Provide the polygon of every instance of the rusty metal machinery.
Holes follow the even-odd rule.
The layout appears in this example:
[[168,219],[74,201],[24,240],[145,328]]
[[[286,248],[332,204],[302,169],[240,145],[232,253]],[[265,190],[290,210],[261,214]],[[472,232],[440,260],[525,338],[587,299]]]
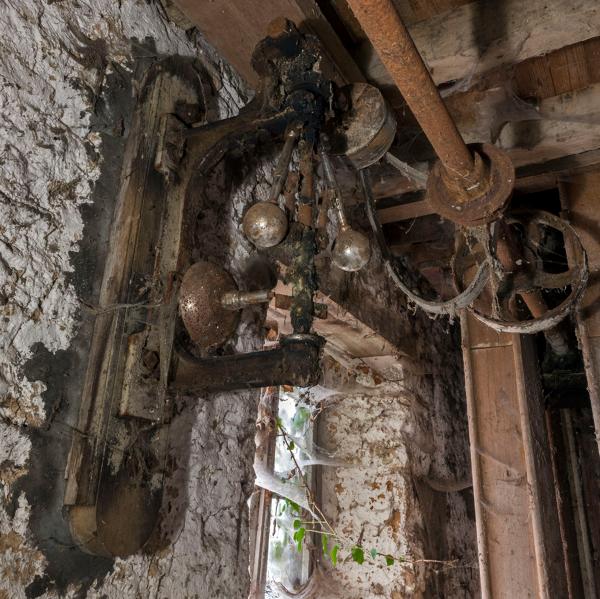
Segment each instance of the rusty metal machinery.
[[[279,385],[311,386],[318,383],[323,340],[312,331],[316,285],[315,255],[320,247],[317,232],[319,155],[325,153],[321,133],[340,121],[343,112],[361,112],[379,102],[378,122],[368,131],[368,143],[360,150],[351,126],[339,136],[358,165],[363,166],[381,158],[393,140],[395,125],[378,91],[367,87],[348,95],[344,111],[337,107],[335,86],[321,73],[322,51],[316,38],[300,33],[292,23],[278,19],[253,54],[253,65],[261,80],[255,98],[233,118],[202,125],[209,109],[205,102],[212,95],[200,66],[174,58],[158,62],[140,83],[140,101],[129,138],[121,190],[115,212],[111,242],[99,302],[103,309],[95,317],[78,421],[67,465],[64,503],[73,538],[84,551],[105,556],[126,556],[155,541],[168,462],[170,422],[176,398],[213,391]],[[195,229],[201,209],[200,196],[216,166],[227,156],[268,156],[278,144],[282,144],[269,197],[248,207],[243,219],[243,231],[258,250],[274,258],[283,256],[292,293],[290,314],[293,331],[274,349],[237,355],[227,343],[236,330],[243,306],[269,301],[270,290],[240,291],[232,277],[220,267],[218,258],[198,246]],[[354,271],[368,261],[370,250],[368,238],[350,228],[338,192],[336,209],[340,230],[336,247],[341,267]]]
[[274,294],[269,290],[240,292],[231,275],[217,265],[206,261],[200,261],[192,265],[186,272],[182,280],[179,292],[179,311],[184,325],[192,340],[203,353],[222,345],[235,332],[239,319],[239,311],[248,305],[268,303]]
[[485,144],[467,147],[449,113],[392,0],[349,0],[349,5],[434,149],[438,157],[438,161],[431,170],[427,187],[428,200],[437,212],[460,225],[475,226],[491,222],[501,215],[510,200],[515,179],[514,168],[509,158],[501,151],[493,146]]
[[[559,217],[543,211],[529,210],[519,210],[513,212],[490,228],[488,243],[476,238],[467,230],[460,233],[457,239],[457,248],[454,258],[453,270],[456,287],[461,290],[470,277],[470,271],[475,263],[485,261],[494,263],[488,283],[471,306],[471,311],[477,319],[498,331],[513,333],[536,333],[552,329],[571,311],[579,300],[586,287],[588,276],[587,256],[581,242],[572,227]],[[555,272],[550,271],[543,255],[544,249],[542,237],[557,233],[566,247],[571,249],[574,266],[568,267],[565,255],[564,267],[556,272],[556,265],[560,266],[560,255],[555,252],[551,262]],[[568,290],[555,307],[549,309],[541,294],[542,290]],[[523,305],[520,310],[519,298]]]
[[[224,389],[281,384],[309,386],[319,381],[322,340],[311,332],[316,275],[314,271],[315,233],[311,226],[293,222],[284,244],[295,257],[289,274],[294,290],[291,309],[294,333],[273,350],[241,355],[209,355],[234,332],[242,305],[268,299],[269,292],[240,292],[229,275],[206,261],[197,262],[194,229],[200,208],[199,195],[215,166],[230,152],[259,154],[283,140],[292,127],[307,155],[314,154],[319,130],[329,104],[331,85],[316,68],[322,57],[317,39],[301,35],[291,23],[279,21],[254,53],[253,63],[262,80],[256,97],[237,117],[197,127],[209,110],[206,101],[212,96],[201,66],[181,58],[156,62],[140,85],[140,99],[128,141],[122,186],[115,211],[111,241],[98,304],[103,307],[95,318],[78,419],[67,465],[64,504],[73,538],[84,551],[105,556],[126,556],[152,542],[161,543],[156,531],[160,516],[164,478],[168,471],[169,432],[175,396]],[[184,335],[198,351],[188,353],[179,336]],[[312,197],[307,188],[302,203],[310,203]],[[287,145],[280,166],[285,172]],[[286,236],[287,214],[284,227],[276,236]]]
[[[314,256],[320,251],[329,252],[333,266],[352,273],[364,268],[372,258],[370,238],[350,225],[335,171],[341,159],[357,170],[363,188],[367,213],[389,273],[401,291],[426,311],[446,315],[467,307],[488,324],[525,332],[546,328],[565,316],[581,294],[587,275],[585,255],[574,233],[549,215],[500,217],[510,197],[515,175],[509,160],[492,146],[466,147],[449,119],[436,120],[430,104],[440,107],[425,69],[406,60],[393,73],[416,80],[405,96],[441,158],[428,179],[428,195],[441,214],[468,228],[456,265],[467,265],[457,278],[457,296],[443,303],[424,299],[413,272],[391,256],[377,218],[367,169],[385,156],[395,137],[396,121],[378,89],[363,83],[338,89],[321,73],[322,48],[313,36],[301,34],[290,21],[278,20],[255,50],[252,62],[261,82],[255,98],[236,117],[195,127],[198,117],[187,122],[178,112],[178,96],[203,101],[204,89],[197,89],[199,74],[172,63],[158,65],[144,83],[137,129],[155,134],[131,138],[126,171],[135,175],[126,179],[115,214],[113,244],[104,275],[101,303],[125,308],[98,314],[94,327],[78,427],[69,458],[65,499],[74,537],[86,551],[108,556],[132,554],[150,541],[158,521],[168,452],[168,430],[175,397],[212,391],[282,385],[312,386],[319,381],[322,340],[312,330],[318,279]],[[232,277],[216,264],[217,258],[197,250],[194,228],[200,211],[198,196],[217,164],[228,155],[264,154],[281,145],[269,197],[248,207],[243,217],[243,232],[261,254],[286,263],[286,280],[292,287],[290,314],[293,332],[272,350],[238,354],[225,345],[236,331],[242,307],[270,300],[270,290],[240,291]],[[559,230],[580,258],[579,266],[558,277],[542,277],[533,255],[510,253],[501,261],[503,226],[529,231],[536,226]],[[540,286],[570,285],[572,294],[547,316],[537,292]],[[526,302],[535,318],[514,322],[511,303],[517,294]],[[397,18],[383,21],[381,31],[400,35],[400,48],[413,52]],[[334,217],[338,232],[332,245],[322,241],[328,213]],[[370,18],[370,0],[356,13]],[[124,517],[115,502],[132,507]],[[185,76],[175,91],[173,82],[183,72]],[[494,301],[485,309],[486,292]],[[331,205],[317,200],[330,197]]]
[[[349,0],[349,5],[383,62],[436,153],[438,158],[430,171],[426,187],[427,201],[439,215],[455,223],[460,235],[479,241],[477,252],[473,243],[462,245],[460,251],[478,256],[479,260],[473,262],[470,281],[460,280],[455,297],[444,301],[426,300],[416,287],[414,277],[401,262],[392,257],[377,219],[368,176],[362,172],[360,178],[366,202],[369,219],[389,274],[401,291],[424,310],[436,314],[456,314],[459,309],[467,308],[488,325],[498,330],[525,333],[547,331],[567,316],[580,297],[587,281],[587,266],[585,254],[574,231],[552,214],[537,213],[537,224],[561,231],[570,245],[578,249],[578,268],[560,279],[570,290],[569,296],[556,307],[549,310],[542,295],[543,284],[557,285],[540,274],[541,261],[534,259],[528,266],[538,274],[530,276],[525,287],[513,287],[513,304],[515,294],[525,303],[532,318],[523,321],[515,320],[505,309],[501,314],[495,305],[483,313],[479,308],[485,289],[507,286],[505,281],[512,280],[515,270],[519,270],[521,278],[523,269],[514,267],[528,262],[528,256],[522,253],[523,248],[512,245],[508,257],[506,243],[498,238],[498,231],[509,232],[516,221],[504,215],[512,195],[515,179],[515,171],[511,160],[503,151],[489,144],[465,144],[408,32],[391,0]],[[558,336],[554,334],[554,347],[561,347]]]

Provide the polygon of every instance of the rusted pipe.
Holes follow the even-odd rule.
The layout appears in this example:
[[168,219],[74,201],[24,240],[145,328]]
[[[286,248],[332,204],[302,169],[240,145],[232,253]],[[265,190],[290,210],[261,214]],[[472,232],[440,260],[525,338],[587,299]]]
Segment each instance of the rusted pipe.
[[441,97],[416,47],[391,0],[348,0],[348,3],[371,42],[384,65],[390,74],[448,173],[458,177],[467,179],[475,174],[475,163],[473,155],[464,142]]
[[351,8],[430,142],[439,159],[431,168],[427,183],[427,198],[433,210],[441,216],[463,226],[476,227],[493,221],[504,211],[512,194],[515,176],[513,163],[504,152],[490,144],[478,144],[474,147],[466,146],[409,34],[391,0],[348,0]]

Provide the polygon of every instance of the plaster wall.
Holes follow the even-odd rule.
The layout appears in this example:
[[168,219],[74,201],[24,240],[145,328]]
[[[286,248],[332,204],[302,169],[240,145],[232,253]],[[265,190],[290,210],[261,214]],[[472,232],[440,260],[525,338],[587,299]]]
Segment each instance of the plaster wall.
[[[110,561],[88,557],[70,543],[60,513],[62,470],[77,409],[76,383],[84,363],[94,295],[101,272],[122,152],[137,92],[136,75],[147,63],[166,55],[196,56],[202,61],[215,91],[216,110],[211,119],[234,115],[247,100],[244,85],[194,30],[185,31],[169,21],[160,2],[136,0],[5,0],[0,11],[0,309],[0,598],[49,597],[195,597],[201,599],[246,597],[249,584],[246,499],[253,486],[252,462],[255,407],[254,394],[227,394],[181,402],[172,428],[174,470],[165,509],[173,513],[173,544],[155,553]],[[218,258],[240,279],[251,250],[240,234],[239,223],[244,206],[252,196],[267,193],[269,168],[261,166],[242,183],[235,183],[223,167],[211,180],[212,194],[233,195],[227,219],[218,219],[208,211],[202,224],[212,231],[198,245],[198,257],[210,257],[221,242],[227,242]],[[249,311],[233,347],[239,351],[253,348],[261,313]]]

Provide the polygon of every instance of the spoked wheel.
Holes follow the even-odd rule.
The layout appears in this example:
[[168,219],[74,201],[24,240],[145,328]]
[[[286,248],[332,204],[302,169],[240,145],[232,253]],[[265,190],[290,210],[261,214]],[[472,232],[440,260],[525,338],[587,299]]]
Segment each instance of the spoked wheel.
[[457,245],[453,263],[454,281],[459,292],[468,287],[476,271],[482,263],[487,262],[490,270],[490,277],[482,292],[468,308],[477,319],[496,330],[511,333],[535,333],[552,328],[566,317],[581,297],[587,283],[588,269],[586,253],[574,229],[566,222],[553,214],[536,210],[519,210],[485,228],[461,232],[457,237]]
[[359,171],[359,176],[365,200],[368,218],[381,253],[384,265],[390,277],[394,283],[410,300],[428,313],[440,315],[446,314],[454,315],[460,310],[468,306],[481,294],[489,279],[489,267],[486,261],[476,264],[469,279],[466,284],[454,297],[441,301],[432,300],[424,297],[415,290],[415,281],[420,275],[409,268],[399,260],[395,260],[386,242],[381,225],[377,217],[375,204],[372,193],[368,172],[364,169]]

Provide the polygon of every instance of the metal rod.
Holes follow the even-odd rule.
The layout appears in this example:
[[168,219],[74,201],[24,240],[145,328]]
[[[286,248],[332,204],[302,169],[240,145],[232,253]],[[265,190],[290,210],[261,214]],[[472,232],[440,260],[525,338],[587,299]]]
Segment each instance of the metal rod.
[[225,309],[235,311],[250,305],[265,303],[269,302],[274,295],[273,290],[241,291],[238,290],[225,293],[221,299],[221,306]]
[[461,342],[464,365],[464,370],[470,449],[474,503],[476,519],[476,529],[481,595],[482,599],[491,599],[491,576],[489,564],[488,538],[483,504],[486,500],[483,482],[483,476],[478,449],[480,446],[478,426],[477,403],[474,392],[473,369],[469,331],[468,316],[465,310],[460,312],[461,332]]
[[268,200],[273,203],[277,203],[280,194],[287,178],[290,161],[293,150],[299,131],[298,125],[294,125],[287,131],[284,145],[276,166],[273,177],[273,182]]
[[279,347],[275,349],[241,354],[199,358],[179,354],[177,377],[169,386],[170,393],[182,393],[188,395],[198,395],[206,391],[219,391],[245,389],[287,385],[302,387],[309,387],[318,384],[321,375],[320,358],[322,339],[315,335],[304,335],[299,338],[292,336],[283,339]]
[[300,161],[299,168],[301,176],[301,185],[298,200],[298,210],[297,214],[298,222],[307,227],[311,227],[313,223],[313,214],[315,195],[313,153],[313,145],[308,141],[304,139],[299,142],[299,151]]
[[[548,520],[542,494],[542,486],[550,482],[542,479],[544,472],[540,472],[539,464],[542,459],[540,447],[540,437],[536,435],[537,428],[534,422],[535,414],[532,414],[530,404],[540,399],[541,389],[536,393],[536,389],[525,371],[525,363],[535,364],[534,352],[530,339],[526,340],[522,335],[514,334],[512,338],[512,344],[515,381],[523,447],[529,502],[530,523],[532,531],[539,598],[548,599],[552,596],[550,570],[551,566],[544,517]],[[539,371],[534,374],[539,381]],[[537,425],[545,427],[545,421]]]
[[324,173],[327,184],[332,192],[334,209],[336,210],[339,222],[340,230],[344,230],[349,228],[348,222],[343,205],[341,192],[335,176],[331,162],[327,153],[323,150],[321,150],[321,158],[323,165]]
[[448,172],[462,178],[467,178],[473,173],[475,166],[473,156],[465,144],[438,91],[425,64],[391,0],[347,0],[350,7],[397,86],[434,149],[440,160]]

